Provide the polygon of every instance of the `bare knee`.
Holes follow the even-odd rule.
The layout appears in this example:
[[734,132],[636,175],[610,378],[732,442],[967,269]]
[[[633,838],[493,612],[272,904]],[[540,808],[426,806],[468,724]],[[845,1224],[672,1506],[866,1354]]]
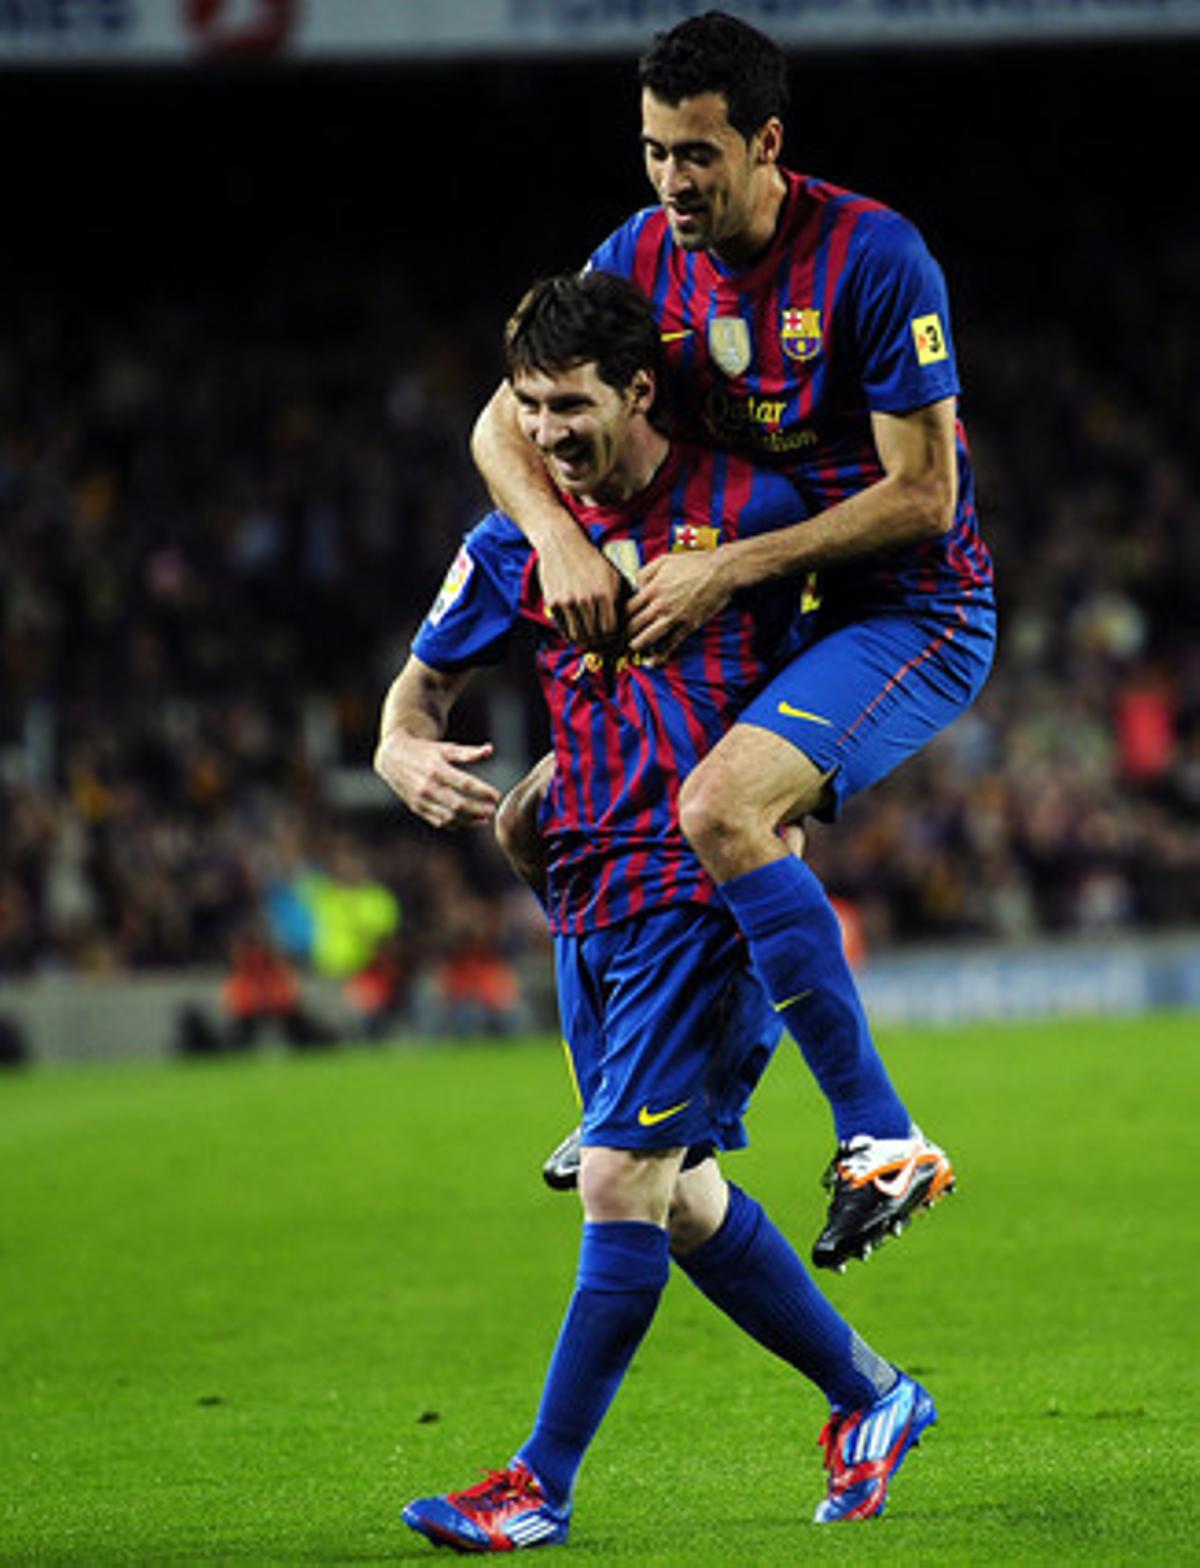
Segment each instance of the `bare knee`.
[[[820,806],[829,782],[809,758],[773,734],[752,726],[737,726],[703,759],[684,782],[678,799],[682,832],[710,874],[721,883],[778,857],[784,848],[778,835],[786,824],[795,824]],[[802,833],[786,830],[787,847],[796,853],[803,845]]]
[[654,1150],[631,1150],[585,1146],[581,1153],[579,1192],[586,1218],[590,1221],[638,1220],[665,1226],[674,1185],[684,1151],[680,1149]]
[[705,759],[684,781],[679,798],[680,828],[705,867],[720,880],[737,872],[726,869],[744,853],[748,842],[762,833],[761,815],[736,791],[733,780],[719,763],[710,764],[711,759]]

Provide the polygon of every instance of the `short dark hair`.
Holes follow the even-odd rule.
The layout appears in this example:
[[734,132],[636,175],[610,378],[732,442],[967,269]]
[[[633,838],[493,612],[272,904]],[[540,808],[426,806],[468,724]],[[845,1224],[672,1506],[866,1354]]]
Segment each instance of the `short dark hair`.
[[600,379],[620,391],[629,386],[639,369],[659,373],[661,357],[660,331],[649,301],[629,280],[612,274],[590,269],[584,272],[553,276],[537,282],[526,292],[506,325],[504,337],[505,359],[510,380],[519,371],[557,372],[584,363],[595,362]]
[[721,93],[725,98],[729,122],[748,141],[770,117],[785,117],[789,101],[786,55],[772,40],[743,21],[720,11],[707,11],[657,35],[639,63],[639,82],[662,101],[673,105],[706,92]]

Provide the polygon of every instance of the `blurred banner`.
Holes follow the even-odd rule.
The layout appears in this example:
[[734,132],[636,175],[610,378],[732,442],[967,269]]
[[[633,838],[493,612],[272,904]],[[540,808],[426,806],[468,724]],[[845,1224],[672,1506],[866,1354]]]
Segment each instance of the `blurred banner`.
[[[175,65],[237,57],[393,63],[441,56],[502,54],[632,52],[643,47],[652,33],[709,8],[704,0],[397,0],[0,0],[0,64]],[[910,46],[1169,37],[1200,33],[1200,0],[726,0],[725,9],[760,27],[789,48]]]

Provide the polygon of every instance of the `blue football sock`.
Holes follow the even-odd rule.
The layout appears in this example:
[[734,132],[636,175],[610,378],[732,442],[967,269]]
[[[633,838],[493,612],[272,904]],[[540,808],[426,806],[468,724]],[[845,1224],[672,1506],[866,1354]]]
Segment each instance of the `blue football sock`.
[[896,1369],[876,1354],[832,1307],[817,1288],[794,1249],[754,1199],[730,1183],[729,1209],[721,1226],[707,1242],[676,1261],[708,1299],[762,1345],[808,1377],[824,1391],[831,1403],[845,1410],[870,1406],[896,1383]]
[[820,881],[803,862],[788,855],[721,884],[719,891],[748,941],[753,962],[780,1016],[799,1044],[807,1064],[830,1103],[839,1141],[863,1132],[879,1138],[909,1137],[911,1118],[892,1085],[872,1039],[856,985],[844,952],[839,922]]
[[669,1247],[666,1231],[645,1221],[587,1222],[584,1227],[576,1284],[549,1367],[533,1432],[517,1455],[536,1473],[553,1505],[560,1506],[569,1500],[576,1472],[650,1324],[669,1275]]

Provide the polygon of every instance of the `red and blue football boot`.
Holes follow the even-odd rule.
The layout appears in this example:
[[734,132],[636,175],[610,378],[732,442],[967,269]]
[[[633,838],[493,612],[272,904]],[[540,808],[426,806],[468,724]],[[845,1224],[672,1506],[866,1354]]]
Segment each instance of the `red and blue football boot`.
[[818,1440],[825,1450],[825,1467],[829,1474],[828,1491],[813,1517],[819,1523],[871,1518],[884,1513],[889,1483],[910,1449],[918,1444],[922,1433],[938,1419],[932,1396],[911,1378],[901,1373],[893,1388],[871,1406],[849,1412],[834,1409]]
[[416,1500],[405,1506],[402,1516],[405,1523],[437,1545],[447,1545],[461,1552],[480,1553],[506,1551],[566,1542],[571,1507],[552,1508],[538,1479],[524,1463],[515,1459],[506,1469],[488,1472],[484,1481],[469,1489]]

